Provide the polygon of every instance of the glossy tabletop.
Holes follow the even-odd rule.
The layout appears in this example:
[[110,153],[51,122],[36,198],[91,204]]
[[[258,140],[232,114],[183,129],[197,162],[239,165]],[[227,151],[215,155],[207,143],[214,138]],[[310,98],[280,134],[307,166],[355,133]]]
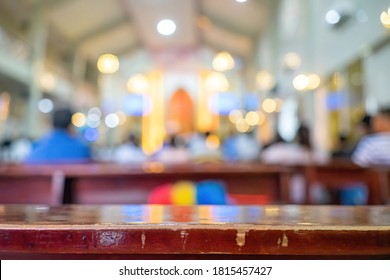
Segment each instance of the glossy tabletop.
[[137,255],[148,254],[213,254],[293,256],[323,256],[327,255],[338,256],[390,256],[390,207],[384,206],[361,207],[323,206],[173,206],[148,205],[86,206],[65,206],[57,207],[37,206],[3,205],[0,209],[0,254],[13,252],[57,254],[125,254]]

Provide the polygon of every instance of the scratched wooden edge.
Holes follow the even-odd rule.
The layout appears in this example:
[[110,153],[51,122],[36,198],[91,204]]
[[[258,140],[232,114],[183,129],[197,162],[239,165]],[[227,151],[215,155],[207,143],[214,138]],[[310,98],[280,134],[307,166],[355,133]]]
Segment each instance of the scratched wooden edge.
[[0,230],[0,252],[8,253],[12,252],[25,253],[72,254],[203,254],[294,255],[383,255],[390,256],[390,232],[378,231],[356,231],[350,232],[342,230],[337,231],[321,230],[311,232],[296,230],[284,230],[276,229],[267,231],[252,229],[214,229],[207,231],[197,228],[177,230],[173,229],[156,229],[152,232],[145,228],[137,228],[130,231],[125,229],[91,229],[85,230],[71,229],[51,230],[47,229],[35,230]]

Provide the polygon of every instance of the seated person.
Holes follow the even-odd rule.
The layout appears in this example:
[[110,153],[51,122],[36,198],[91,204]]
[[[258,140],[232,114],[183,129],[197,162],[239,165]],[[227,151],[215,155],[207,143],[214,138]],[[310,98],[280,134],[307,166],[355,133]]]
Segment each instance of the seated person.
[[310,140],[309,129],[305,126],[301,125],[298,130],[296,137],[296,141],[292,143],[287,143],[280,140],[270,145],[264,149],[260,155],[262,161],[266,163],[273,164],[307,164],[312,161],[313,153],[311,144]]
[[194,134],[189,144],[189,150],[191,154],[191,160],[196,163],[216,163],[220,162],[223,158],[222,153],[219,146],[219,138],[214,134],[208,131],[202,133]]
[[91,159],[89,147],[71,133],[70,124],[71,124],[72,112],[69,108],[62,108],[54,111],[52,121],[53,129],[50,133],[39,140],[34,144],[30,153],[25,160],[25,163],[74,163],[87,162]]
[[119,163],[132,163],[137,164],[145,162],[147,159],[147,157],[140,146],[140,142],[139,138],[135,135],[134,134],[130,134],[126,142],[121,145],[114,150],[113,157],[113,161]]
[[247,133],[241,133],[228,137],[224,142],[222,147],[225,160],[230,161],[253,161],[257,160],[260,152],[260,145],[253,134],[253,133],[249,132]]
[[164,144],[163,148],[155,155],[155,159],[164,163],[184,163],[190,161],[190,154],[187,148],[183,139],[177,135],[174,135],[169,138],[168,142]]
[[372,127],[373,133],[366,136],[361,139],[358,144],[352,156],[352,161],[357,164],[362,166],[381,165],[390,165],[390,108],[387,108],[380,111],[373,119]]

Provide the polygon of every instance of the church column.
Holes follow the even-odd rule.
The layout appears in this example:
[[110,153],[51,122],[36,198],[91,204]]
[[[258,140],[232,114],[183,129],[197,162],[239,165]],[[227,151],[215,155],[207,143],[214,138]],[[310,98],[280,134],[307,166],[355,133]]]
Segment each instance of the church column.
[[39,128],[39,117],[37,108],[37,104],[42,97],[43,94],[40,88],[40,78],[44,71],[44,66],[48,34],[48,27],[44,17],[43,12],[40,10],[33,13],[30,38],[31,42],[31,65],[30,63],[31,75],[29,89],[28,105],[26,117],[25,128],[26,134],[33,137],[37,136]]

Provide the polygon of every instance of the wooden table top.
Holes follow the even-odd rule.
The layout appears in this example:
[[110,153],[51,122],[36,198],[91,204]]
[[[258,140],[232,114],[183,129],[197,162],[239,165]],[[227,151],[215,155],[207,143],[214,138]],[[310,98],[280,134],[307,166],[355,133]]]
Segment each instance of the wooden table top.
[[237,255],[290,256],[379,256],[390,257],[390,206],[357,207],[337,206],[176,206],[142,205],[90,206],[74,205],[57,207],[18,205],[0,205],[0,254],[6,252],[60,254],[172,254],[230,254]]

